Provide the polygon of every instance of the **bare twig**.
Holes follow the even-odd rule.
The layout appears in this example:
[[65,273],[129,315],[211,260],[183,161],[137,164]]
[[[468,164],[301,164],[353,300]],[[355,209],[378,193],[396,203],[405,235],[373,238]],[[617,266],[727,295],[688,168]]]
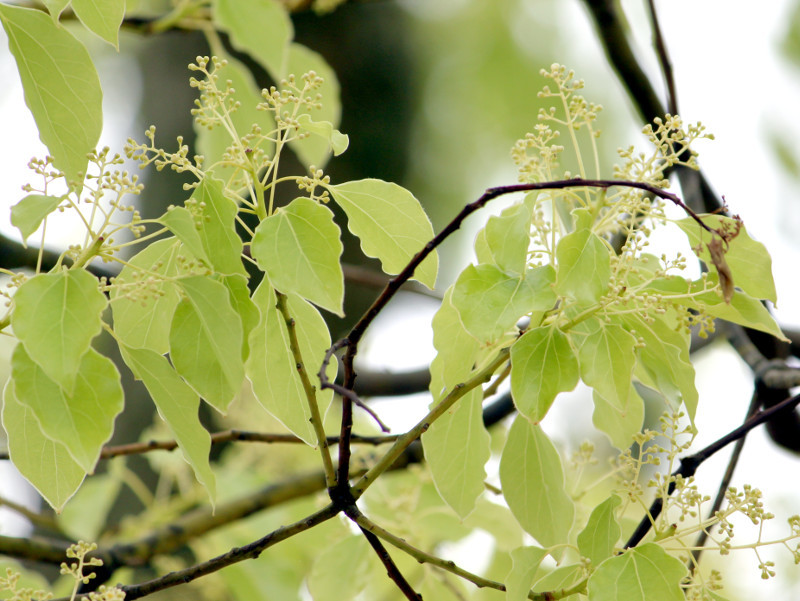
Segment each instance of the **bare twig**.
[[649,15],[653,32],[654,45],[664,80],[667,92],[667,111],[673,115],[679,115],[676,89],[672,65],[663,36],[660,26],[655,5],[654,0],[648,0]]

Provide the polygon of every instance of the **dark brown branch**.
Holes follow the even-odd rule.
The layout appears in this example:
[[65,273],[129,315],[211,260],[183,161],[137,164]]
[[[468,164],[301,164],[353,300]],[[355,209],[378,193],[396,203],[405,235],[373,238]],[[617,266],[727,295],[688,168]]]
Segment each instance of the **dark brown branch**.
[[678,106],[677,95],[672,65],[660,26],[654,2],[654,0],[648,0],[648,8],[653,34],[654,45],[664,80],[667,92],[667,108],[669,113],[673,115],[679,115]]
[[422,596],[417,594],[402,574],[386,549],[376,535],[373,534],[364,528],[359,526],[362,533],[374,550],[386,569],[388,576],[398,587],[407,599],[411,601],[422,601]]

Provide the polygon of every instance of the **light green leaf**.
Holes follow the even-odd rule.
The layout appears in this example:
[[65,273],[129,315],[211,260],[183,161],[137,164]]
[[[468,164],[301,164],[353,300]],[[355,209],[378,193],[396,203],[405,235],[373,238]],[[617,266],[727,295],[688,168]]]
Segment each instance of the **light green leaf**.
[[616,516],[616,509],[621,503],[621,499],[617,495],[612,495],[593,509],[586,526],[579,534],[577,540],[581,555],[591,560],[592,564],[596,566],[612,555],[621,533],[620,526]]
[[332,123],[328,121],[314,121],[308,114],[302,114],[297,119],[300,130],[308,132],[323,139],[328,145],[334,156],[338,156],[346,150],[349,144],[349,138],[346,134],[342,134],[339,130],[335,129]]
[[475,251],[479,262],[494,264],[503,271],[518,274],[524,273],[527,263],[530,242],[531,220],[531,206],[526,203],[520,203],[507,208],[498,216],[491,216],[488,220],[486,225],[479,233],[475,242]]
[[169,229],[192,254],[210,268],[211,262],[206,252],[200,236],[200,230],[202,226],[201,218],[193,216],[187,208],[179,206],[170,206],[167,210],[157,221]]
[[529,330],[515,342],[511,349],[511,390],[515,405],[520,412],[536,423],[543,419],[558,394],[575,388],[579,379],[579,362],[567,336],[555,327],[545,326]]
[[682,562],[668,554],[656,544],[649,543],[628,550],[621,555],[607,559],[593,572],[588,581],[588,601],[684,601],[685,597],[679,583],[688,571]]
[[[227,60],[228,64],[220,74],[221,79],[229,80],[236,93],[236,99],[240,104],[237,109],[229,114],[238,139],[234,141],[226,128],[217,126],[212,129],[200,125],[195,121],[194,125],[197,136],[196,142],[198,153],[204,156],[203,168],[207,173],[211,172],[215,177],[236,188],[242,184],[235,179],[241,174],[240,168],[224,164],[223,156],[229,147],[236,143],[251,144],[251,139],[240,143],[241,139],[251,133],[253,125],[257,125],[263,136],[276,129],[272,112],[257,109],[257,105],[264,102],[260,88],[256,83],[250,71],[234,58],[223,54],[219,57]],[[270,156],[274,155],[274,144],[263,141],[260,148]]]
[[52,440],[43,434],[38,422],[29,408],[16,399],[13,380],[8,380],[4,390],[4,401],[2,409],[2,420],[7,436],[7,442],[10,459],[23,476],[29,481],[58,514],[62,511],[66,503],[78,489],[86,476],[86,471],[74,460],[65,446]]
[[[364,179],[327,187],[335,200],[347,214],[349,230],[360,239],[362,251],[368,256],[378,258],[387,274],[398,274],[410,261],[433,237],[433,228],[418,200],[407,190],[393,183],[375,179]],[[414,277],[431,289],[435,284],[438,267],[438,254],[434,252],[426,258],[416,270]]]
[[531,269],[524,275],[503,272],[496,266],[489,264],[484,265],[469,265],[463,270],[455,284],[452,295],[452,303],[458,311],[465,328],[481,342],[494,342],[514,326],[521,317],[531,311],[551,309],[557,298],[552,289],[555,273],[550,265]]
[[434,316],[432,322],[434,346],[438,352],[430,366],[431,378],[430,390],[434,400],[440,400],[443,393],[450,390],[453,386],[466,380],[473,368],[480,346],[477,340],[466,331],[460,319],[458,312],[452,304],[451,299],[453,287],[451,286],[446,292],[440,308]]
[[[154,242],[129,260],[115,280],[111,294],[115,333],[125,345],[135,348],[147,348],[164,355],[169,349],[169,333],[175,309],[180,299],[177,286],[171,279],[180,274],[181,260],[188,252],[175,237]],[[189,255],[190,262],[195,258]]]
[[507,441],[502,453],[499,473],[505,500],[522,527],[545,547],[566,543],[574,518],[574,505],[565,488],[563,470],[559,454],[551,441],[538,425],[533,425],[522,416],[517,416],[509,431]]
[[119,373],[111,360],[91,349],[82,357],[73,392],[69,394],[55,382],[30,358],[22,344],[17,344],[12,359],[12,375],[14,382],[14,393],[19,403],[29,408],[38,421],[43,434],[51,440],[62,443],[85,472],[93,472],[103,445],[112,437],[114,418],[122,411],[124,399]]
[[87,164],[87,154],[95,149],[102,127],[102,93],[99,80],[90,56],[84,46],[70,33],[41,11],[0,3],[0,21],[8,36],[9,49],[15,58],[21,78],[26,103],[34,117],[40,137],[54,159],[54,165],[65,173],[69,182],[81,187]]
[[177,280],[185,296],[176,307],[170,331],[170,356],[177,372],[184,377],[191,387],[209,403],[223,413],[240,389],[244,378],[242,355],[242,320],[231,305],[227,288],[222,284],[205,276],[191,276]]
[[231,305],[241,318],[243,328],[242,357],[244,362],[249,354],[249,344],[248,342],[249,334],[258,324],[260,317],[258,309],[252,301],[246,279],[240,275],[223,276],[222,282],[228,289]]
[[482,409],[483,394],[481,388],[476,388],[465,395],[441,417],[434,422],[422,436],[422,442],[426,461],[429,465],[435,486],[444,501],[462,518],[470,514],[474,508],[477,498],[483,493],[486,474],[484,466],[491,456],[490,437],[483,424]]
[[118,37],[119,29],[125,14],[125,0],[72,0],[71,5],[77,17],[88,29],[119,50]]
[[609,249],[603,241],[588,228],[580,228],[564,237],[558,243],[556,251],[557,265],[556,292],[560,295],[571,297],[583,303],[595,303],[606,293],[611,273]]
[[501,551],[511,551],[522,544],[524,532],[515,518],[507,507],[491,501],[482,496],[477,501],[475,509],[464,521],[464,525],[470,528],[483,530],[493,537],[496,548]]
[[633,444],[633,435],[641,431],[644,418],[644,402],[637,392],[636,388],[632,388],[628,396],[627,404],[623,410],[617,408],[595,391],[593,392],[594,410],[592,419],[595,427],[606,434],[614,446],[621,451],[627,449]]
[[314,601],[348,601],[354,598],[365,587],[367,571],[371,561],[369,545],[362,536],[354,535],[343,539],[327,547],[317,558],[312,567],[308,577],[308,588]]
[[[331,150],[337,156],[345,150],[349,142],[347,137],[336,130],[340,124],[341,112],[340,86],[335,72],[321,55],[302,44],[292,43],[289,47],[288,60],[283,77],[294,74],[299,81],[303,74],[313,72],[324,81],[319,88],[313,91],[313,95],[320,94],[321,109],[301,107],[297,118],[301,128],[316,134],[308,138],[291,140],[290,146],[304,166],[322,168],[326,165],[331,155]],[[327,133],[329,123],[331,132]],[[320,128],[326,133],[321,135]]]
[[[252,383],[255,396],[264,408],[296,435],[312,446],[316,445],[310,410],[291,350],[289,338],[285,323],[276,306],[276,296],[268,281],[264,280],[253,295],[253,301],[260,310],[261,318],[258,325],[249,335],[250,354],[246,363],[246,373]],[[288,299],[288,307],[297,328],[298,343],[307,372],[314,378],[330,342],[327,326],[319,313],[313,306],[296,296],[292,295]],[[316,394],[318,404],[324,408],[330,401],[333,391],[327,390]],[[336,372],[336,362],[332,362],[328,372],[329,378],[333,379]]]
[[97,280],[85,270],[76,269],[34,276],[21,285],[14,297],[14,309],[11,319],[15,335],[24,345],[29,357],[41,367],[50,379],[71,392],[82,358],[89,348],[91,341],[101,331],[101,314],[107,304],[107,299],[99,289]]
[[23,243],[38,229],[46,217],[56,209],[63,199],[60,197],[54,197],[35,194],[29,194],[11,208],[11,221],[12,225],[18,228],[23,238]]
[[330,209],[308,198],[297,198],[287,206],[277,209],[274,214],[262,221],[256,229],[251,245],[252,255],[276,289],[286,294],[294,293],[338,315],[343,316],[344,278],[340,262],[343,247],[340,238],[340,230],[333,220],[333,214]]
[[[725,255],[725,259],[732,273],[735,285],[753,297],[777,302],[777,296],[773,278],[771,257],[763,244],[752,239],[742,224],[738,235],[730,243]],[[686,234],[692,249],[702,248],[697,256],[709,266],[713,265],[706,243],[710,240],[711,234],[701,228],[699,224],[690,217],[675,222]],[[733,230],[736,226],[733,219],[722,215],[701,215],[703,222],[714,229],[718,229],[724,225]]]
[[289,45],[294,35],[293,26],[286,10],[278,0],[213,0],[214,21],[220,29],[229,34],[233,47],[247,53],[264,67],[275,81],[284,77]]
[[223,194],[223,183],[219,180],[207,175],[194,190],[191,198],[196,204],[198,211],[197,219],[201,226],[199,233],[205,253],[216,273],[248,275],[241,260],[243,244],[235,229],[235,222],[238,209],[235,202]]
[[506,601],[523,601],[527,599],[537,571],[541,562],[547,555],[547,551],[537,547],[526,546],[511,550],[512,568],[505,580],[506,586]]
[[584,382],[599,392],[605,400],[614,405],[617,409],[622,410],[626,407],[631,385],[632,376],[636,361],[634,346],[637,342],[636,338],[619,325],[596,321],[590,333],[582,337],[578,337],[579,343],[578,354],[581,376]]
[[54,22],[57,23],[60,16],[64,9],[69,5],[71,0],[43,0],[43,1],[49,12]]
[[586,575],[586,567],[582,564],[571,564],[558,567],[552,570],[537,580],[532,586],[532,590],[535,592],[558,591],[571,589],[584,579]]
[[185,459],[191,466],[197,479],[205,489],[213,507],[216,496],[215,478],[209,463],[209,455],[211,444],[210,435],[200,423],[198,415],[200,400],[196,393],[185,383],[171,366],[166,358],[151,350],[130,348],[120,345],[122,357],[137,379],[142,381],[150,394],[161,417],[166,423],[178,443]]

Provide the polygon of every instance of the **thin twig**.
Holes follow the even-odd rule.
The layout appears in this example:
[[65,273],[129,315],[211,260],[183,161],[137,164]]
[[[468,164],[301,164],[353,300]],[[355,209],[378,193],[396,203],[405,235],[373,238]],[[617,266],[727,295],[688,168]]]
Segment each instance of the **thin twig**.
[[363,534],[385,567],[389,577],[397,586],[409,601],[422,601],[422,597],[414,591],[413,587],[408,582],[402,574],[384,546],[376,535],[359,525]]
[[653,40],[667,92],[667,108],[669,113],[673,115],[679,115],[677,99],[677,95],[672,65],[660,26],[654,2],[654,0],[648,0],[649,15],[653,32]]

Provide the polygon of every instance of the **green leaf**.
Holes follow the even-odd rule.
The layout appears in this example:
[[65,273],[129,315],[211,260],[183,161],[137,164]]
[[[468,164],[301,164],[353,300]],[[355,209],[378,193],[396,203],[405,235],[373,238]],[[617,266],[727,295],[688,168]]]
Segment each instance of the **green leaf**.
[[545,326],[529,330],[511,346],[511,390],[515,405],[520,412],[536,423],[543,419],[558,394],[574,389],[579,379],[579,363],[568,337],[555,327]]
[[680,586],[680,581],[686,574],[687,570],[681,561],[669,555],[657,544],[649,543],[628,550],[621,555],[607,559],[591,575],[588,582],[588,601],[684,601],[685,597]]
[[206,252],[200,236],[201,223],[201,219],[192,215],[192,214],[186,207],[170,206],[167,211],[156,221],[169,229],[175,236],[196,258],[200,260],[206,265],[210,267],[211,262]]
[[103,446],[110,438],[113,432],[114,419],[122,411],[124,399],[119,373],[111,360],[90,349],[81,360],[73,392],[68,393],[48,376],[29,356],[23,344],[17,344],[12,359],[12,374],[16,399],[31,411],[38,421],[43,434],[51,440],[63,444],[84,472],[93,472]]
[[594,322],[592,331],[583,337],[577,337],[580,341],[578,351],[581,377],[585,383],[599,392],[603,398],[620,410],[626,407],[636,360],[635,346],[636,338],[619,325],[602,323],[598,320]]
[[547,556],[547,551],[537,547],[526,546],[511,550],[512,568],[505,580],[506,588],[506,601],[524,601],[528,599],[528,595],[535,578],[536,573],[542,560]]
[[97,279],[84,270],[77,269],[36,275],[21,285],[14,297],[14,309],[11,320],[15,335],[24,345],[29,357],[41,367],[50,379],[71,392],[83,356],[89,349],[91,341],[101,331],[101,315],[107,304],[107,299],[99,289]]
[[86,476],[86,471],[74,460],[65,446],[52,440],[43,434],[38,422],[29,408],[18,401],[14,393],[14,380],[8,380],[4,390],[4,401],[2,409],[2,420],[6,432],[9,456],[14,465],[52,507],[59,514],[66,503],[78,489]]
[[231,305],[241,318],[243,328],[242,357],[244,362],[249,354],[249,344],[248,342],[249,334],[258,324],[260,317],[258,309],[252,301],[246,279],[238,275],[224,276],[222,282],[228,289]]
[[530,244],[531,218],[531,206],[526,203],[520,203],[507,208],[498,216],[491,216],[488,220],[486,225],[479,233],[475,242],[475,250],[479,262],[493,264],[503,271],[512,273],[521,274],[525,272],[528,258],[528,248]]
[[327,547],[323,552],[319,554],[310,571],[308,578],[308,588],[314,601],[348,601],[354,598],[364,587],[366,583],[366,575],[371,561],[369,545],[361,535],[354,535],[343,539]]
[[88,29],[119,50],[118,35],[119,29],[125,14],[125,0],[72,0],[71,5],[77,17]]
[[594,409],[592,420],[596,428],[606,434],[614,446],[621,451],[627,449],[633,444],[633,435],[641,431],[644,418],[644,403],[634,387],[629,393],[626,406],[621,410],[602,397],[595,389],[593,393]]
[[491,456],[490,437],[483,424],[482,409],[483,392],[479,387],[469,392],[456,403],[442,416],[431,424],[430,428],[421,436],[426,461],[429,465],[435,486],[444,501],[462,518],[470,514],[475,507],[477,498],[483,493],[486,474],[484,466]]
[[[557,264],[556,293],[573,298],[583,303],[595,303],[606,293],[611,274],[609,250],[605,243],[587,227],[580,228],[564,237],[558,243],[556,251]],[[580,209],[573,212],[578,215]]]
[[223,413],[240,389],[244,378],[242,355],[242,321],[231,305],[227,288],[222,284],[205,276],[191,276],[177,280],[185,296],[176,307],[170,331],[170,356],[177,372],[184,377],[191,387],[208,402]]
[[453,386],[466,380],[473,368],[480,346],[477,340],[466,331],[462,323],[458,312],[451,302],[452,286],[446,292],[440,307],[434,316],[432,322],[434,346],[438,352],[430,366],[431,378],[430,391],[435,401],[440,400],[445,391],[449,391]]
[[58,207],[63,198],[47,196],[36,194],[29,194],[11,208],[11,221],[12,225],[18,228],[22,236],[24,244],[29,236],[33,234],[40,226],[46,217]]
[[339,125],[341,116],[340,86],[335,72],[320,54],[301,44],[292,43],[289,48],[288,60],[283,77],[293,74],[299,79],[305,73],[313,72],[323,79],[323,83],[312,93],[320,95],[321,107],[312,109],[301,107],[297,118],[301,129],[316,134],[309,138],[291,140],[290,146],[304,166],[322,168],[327,164],[332,151],[337,156],[343,152],[349,143],[348,137],[335,130]]
[[584,579],[586,575],[586,567],[582,564],[571,564],[557,567],[537,580],[532,586],[532,590],[535,592],[558,591],[571,589]]
[[150,394],[161,417],[166,423],[177,442],[185,459],[191,466],[197,479],[205,489],[213,507],[216,497],[216,489],[215,478],[209,463],[209,455],[211,444],[210,436],[200,422],[198,415],[200,400],[196,393],[187,385],[170,365],[166,358],[151,350],[129,348],[124,346],[120,347],[124,361],[130,368],[136,378],[142,381]]
[[340,316],[343,312],[344,278],[340,262],[343,247],[340,238],[340,229],[334,222],[334,216],[330,209],[308,198],[297,198],[287,206],[277,209],[274,214],[262,221],[256,229],[251,245],[252,255],[276,289],[286,294],[294,293]]
[[[396,184],[375,179],[364,179],[327,187],[335,200],[347,214],[349,230],[360,239],[362,251],[368,256],[378,258],[387,274],[398,274],[410,261],[433,237],[433,228],[418,200],[408,191]],[[438,255],[433,251],[416,270],[414,277],[430,288],[434,286],[438,268]]]
[[[177,285],[171,279],[179,275],[187,252],[183,245],[174,237],[154,242],[129,260],[115,280],[111,295],[115,334],[126,345],[133,348],[147,348],[164,355],[169,349],[169,333],[175,309],[180,299]],[[195,259],[190,255],[190,261]]]
[[[198,153],[204,156],[203,168],[207,173],[211,172],[214,176],[230,185],[239,186],[241,182],[234,182],[240,172],[240,168],[225,164],[223,157],[228,148],[237,143],[251,132],[253,125],[257,125],[264,136],[275,129],[275,122],[271,112],[257,109],[257,105],[264,102],[261,91],[249,70],[233,57],[221,54],[220,58],[227,59],[228,63],[220,77],[229,81],[236,92],[236,100],[240,103],[237,109],[229,114],[239,140],[233,140],[226,127],[215,127],[211,129],[194,122],[197,138],[196,142]],[[262,142],[261,149],[271,156],[274,152],[274,143]]]
[[621,499],[617,495],[612,495],[593,509],[586,526],[578,535],[577,540],[581,555],[591,560],[592,564],[596,566],[613,554],[621,533],[620,526],[616,516],[616,509],[621,503]]
[[198,209],[197,217],[200,224],[199,234],[205,253],[214,269],[218,273],[247,275],[241,259],[243,244],[235,229],[235,222],[238,210],[235,202],[224,194],[222,181],[206,175],[195,189],[191,197]]
[[229,34],[232,43],[235,48],[247,53],[265,68],[274,80],[279,80],[285,76],[285,68],[288,57],[289,46],[294,34],[291,21],[286,10],[278,0],[214,0],[213,4],[214,22],[220,29]]
[[481,342],[494,342],[513,327],[522,316],[532,311],[538,311],[551,309],[556,299],[552,286],[555,274],[551,265],[531,269],[524,275],[503,272],[493,264],[469,265],[463,270],[455,284],[452,295],[452,302],[458,311],[465,328]]
[[[729,243],[725,259],[732,273],[735,285],[753,297],[777,302],[777,296],[773,278],[771,257],[763,244],[752,239],[742,224],[738,235]],[[686,234],[692,249],[702,249],[697,256],[709,266],[713,265],[706,243],[710,240],[711,234],[701,228],[693,218],[689,217],[675,222]],[[726,226],[731,229],[737,226],[732,218],[720,215],[701,215],[702,221],[714,230]]]
[[522,416],[517,416],[509,431],[507,441],[502,453],[499,473],[505,500],[522,527],[545,547],[566,543],[574,518],[573,502],[565,490],[564,475],[560,457],[554,445],[538,425],[531,424]]
[[[311,415],[304,389],[291,351],[289,338],[285,323],[276,306],[276,295],[268,280],[263,280],[253,296],[253,301],[260,310],[261,318],[258,325],[249,335],[250,354],[246,364],[246,373],[252,383],[255,396],[264,408],[296,435],[313,447],[317,442],[310,420]],[[313,306],[296,296],[290,295],[288,299],[288,309],[295,322],[300,350],[307,372],[313,376],[318,370],[330,342],[327,326],[319,313]],[[316,394],[317,403],[322,407],[328,406],[333,391],[327,390]],[[335,378],[336,362],[332,362],[328,374],[331,379]]]
[[64,9],[69,5],[71,0],[43,0],[43,2],[47,8],[54,22],[57,23],[60,16]]
[[8,36],[9,49],[15,58],[21,78],[26,103],[34,117],[41,139],[54,159],[54,165],[65,173],[70,183],[81,186],[87,164],[87,154],[95,149],[102,127],[102,93],[98,76],[87,50],[74,36],[47,16],[44,12],[0,3],[0,21]]
[[496,548],[501,551],[510,551],[522,544],[524,532],[513,515],[507,507],[488,500],[484,496],[477,500],[475,509],[464,521],[464,525],[470,528],[483,530],[493,537]]

